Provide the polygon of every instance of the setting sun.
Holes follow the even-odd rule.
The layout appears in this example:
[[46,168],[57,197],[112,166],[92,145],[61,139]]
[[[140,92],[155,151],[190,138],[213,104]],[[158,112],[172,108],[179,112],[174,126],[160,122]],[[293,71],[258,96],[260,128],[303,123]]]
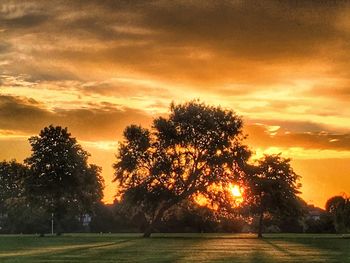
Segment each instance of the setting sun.
[[236,206],[241,204],[243,201],[243,189],[237,185],[235,184],[230,184],[229,189],[231,195],[232,195],[234,203]]
[[[214,193],[225,192],[228,194],[227,197],[233,207],[237,206],[243,202],[243,194],[244,190],[239,186],[235,184],[230,184],[227,189],[222,187],[224,186],[220,185],[212,185],[208,190]],[[205,206],[214,210],[218,210],[216,205],[211,203],[211,202],[207,197],[202,194],[198,194],[194,196],[193,200],[200,206]]]
[[230,185],[229,189],[233,197],[242,197],[242,191],[238,185]]

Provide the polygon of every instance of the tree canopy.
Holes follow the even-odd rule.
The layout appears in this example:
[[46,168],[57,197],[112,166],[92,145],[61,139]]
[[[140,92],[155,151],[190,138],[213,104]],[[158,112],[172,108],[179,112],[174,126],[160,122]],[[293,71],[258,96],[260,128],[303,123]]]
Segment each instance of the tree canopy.
[[350,198],[349,198],[342,196],[334,196],[327,200],[325,207],[327,212],[331,214],[335,228],[335,230],[339,233],[350,232]]
[[4,230],[9,232],[14,225],[9,227],[11,220],[13,224],[13,217],[12,215],[18,206],[21,206],[25,201],[25,193],[24,180],[28,173],[27,169],[24,165],[13,160],[8,162],[4,161],[0,162],[0,230]]
[[14,199],[23,197],[25,189],[23,185],[24,180],[27,174],[27,170],[25,166],[19,163],[14,160],[8,162],[4,161],[0,162],[0,212],[6,211],[6,207],[11,199]]
[[266,155],[257,162],[257,164],[248,166],[245,179],[246,190],[245,191],[245,205],[250,208],[251,213],[259,216],[258,236],[262,237],[263,224],[264,214],[268,213],[278,215],[290,215],[301,212],[301,204],[297,195],[301,186],[298,182],[299,176],[295,173],[290,164],[290,159],[283,158],[280,154],[276,155]]
[[73,212],[78,213],[84,213],[89,211],[94,203],[98,202],[102,197],[103,183],[103,179],[100,175],[101,169],[95,165],[90,165],[87,163],[89,154],[83,149],[71,135],[66,128],[51,125],[42,130],[38,136],[34,136],[29,139],[32,150],[31,156],[24,161],[30,167],[31,175],[27,181],[29,191],[32,198],[36,199],[38,203],[48,211],[55,214],[58,230],[60,232],[60,221],[64,215],[69,209]]
[[160,221],[167,210],[184,200],[193,198],[196,193],[207,193],[210,186],[216,183],[227,185],[239,179],[242,175],[242,167],[249,157],[250,153],[246,146],[241,143],[244,138],[242,131],[242,119],[232,111],[206,105],[195,100],[187,103],[176,105],[171,103],[169,116],[155,119],[151,130],[135,125],[128,126],[124,132],[124,142],[121,143],[114,166],[115,170],[115,180],[118,184],[119,193],[123,198],[145,213],[149,226],[145,233],[146,237],[150,235],[156,225]]

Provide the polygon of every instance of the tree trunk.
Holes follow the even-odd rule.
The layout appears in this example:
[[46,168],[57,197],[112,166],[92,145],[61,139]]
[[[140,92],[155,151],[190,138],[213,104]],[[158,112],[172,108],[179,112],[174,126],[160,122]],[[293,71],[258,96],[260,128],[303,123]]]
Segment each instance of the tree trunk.
[[149,238],[154,230],[155,227],[158,222],[162,217],[165,211],[166,210],[161,209],[157,214],[154,219],[150,222],[146,229],[145,229],[143,237],[145,238]]
[[63,231],[62,229],[61,218],[62,217],[58,216],[56,218],[56,223],[55,221],[56,228],[55,226],[56,230],[56,236],[61,236]]
[[156,225],[161,219],[162,218],[164,213],[174,205],[177,203],[172,203],[167,205],[159,209],[154,218],[151,222],[147,227],[144,232],[143,238],[149,238],[151,235]]
[[262,238],[263,236],[262,237],[263,222],[263,211],[260,212],[259,223],[258,234],[258,238]]
[[151,225],[147,226],[146,230],[144,232],[143,237],[146,238],[150,238],[151,235],[153,231],[153,224],[149,224]]

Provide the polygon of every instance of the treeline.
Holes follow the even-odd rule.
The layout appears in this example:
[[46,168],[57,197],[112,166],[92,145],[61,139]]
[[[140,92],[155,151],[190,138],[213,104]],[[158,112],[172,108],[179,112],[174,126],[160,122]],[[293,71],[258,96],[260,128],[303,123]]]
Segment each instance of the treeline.
[[[259,229],[259,217],[248,217],[235,214],[229,215],[220,215],[215,211],[204,206],[199,206],[196,202],[190,203],[185,202],[178,206],[174,207],[163,219],[156,229],[157,232],[172,233],[257,233]],[[264,226],[263,231],[267,233],[344,233],[349,232],[349,216],[347,220],[347,229],[338,227],[343,221],[339,222],[333,211],[326,210],[306,204],[303,200],[299,200],[302,208],[302,213],[297,216],[275,216],[267,215],[264,219]],[[129,217],[129,213],[125,211],[124,203],[116,202],[114,204],[108,205],[100,204],[92,221],[90,231],[96,233],[144,232],[148,226],[147,220],[142,213]]]
[[[232,111],[207,105],[196,100],[179,105],[171,104],[169,116],[156,118],[150,130],[136,125],[127,126],[124,132],[124,140],[119,146],[114,165],[118,197],[113,205],[106,205],[101,202],[103,186],[100,167],[88,163],[88,154],[71,135],[66,128],[52,126],[46,127],[38,135],[29,139],[32,150],[31,155],[21,164],[14,161],[0,163],[0,233],[50,233],[53,229],[55,233],[70,232],[143,232],[145,237],[149,237],[153,232],[257,232],[260,238],[263,232],[346,232],[350,230],[350,200],[344,197],[333,197],[327,202],[326,211],[307,205],[298,195],[300,187],[299,178],[290,165],[290,160],[278,155],[267,155],[256,161],[251,160],[252,152],[248,146],[244,144],[243,123],[241,118]],[[232,192],[233,188],[240,189],[239,193]]]
[[63,231],[74,231],[86,223],[87,216],[93,213],[93,207],[103,198],[103,180],[100,174],[101,168],[87,162],[89,154],[83,149],[65,128],[50,126],[44,128],[39,135],[29,138],[29,142],[32,148],[32,154],[21,164],[14,161],[0,163],[0,231],[4,233],[47,233],[51,231],[49,222],[54,222],[54,231],[59,234]]

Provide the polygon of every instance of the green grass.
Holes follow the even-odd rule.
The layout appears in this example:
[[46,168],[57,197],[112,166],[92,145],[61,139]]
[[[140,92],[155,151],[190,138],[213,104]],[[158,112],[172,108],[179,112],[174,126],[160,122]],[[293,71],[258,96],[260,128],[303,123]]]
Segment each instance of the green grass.
[[336,235],[281,234],[268,234],[263,240],[256,239],[254,235],[244,234],[158,234],[149,239],[141,238],[140,234],[66,234],[60,237],[52,236],[42,237],[27,235],[0,235],[0,262],[260,262],[305,262],[350,262],[350,238]]

